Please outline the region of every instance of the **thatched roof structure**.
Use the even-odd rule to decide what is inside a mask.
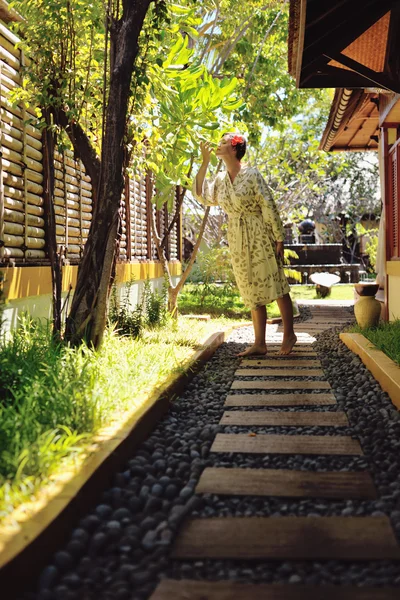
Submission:
[[[339,3],[328,0],[290,0],[289,41],[288,56],[290,73],[295,77],[298,87],[314,87],[357,88],[374,87],[396,92],[400,92],[400,55],[398,51],[398,42],[400,31],[400,2],[391,0],[343,0]]]

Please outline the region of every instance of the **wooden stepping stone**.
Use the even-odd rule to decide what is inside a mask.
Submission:
[[[387,559],[400,560],[400,550],[387,517],[279,517],[275,518],[253,517],[224,517],[215,518],[189,519],[183,526],[172,549],[172,557],[184,559],[203,559],[207,558],[224,559],[240,559],[251,560],[258,559],[281,560],[383,560]]]
[[[376,499],[377,495],[371,476],[366,472],[313,472],[276,469],[225,468],[206,468],[203,472],[196,488],[196,493],[209,493],[222,495],[296,497],[348,499]]]
[[[342,455],[359,456],[363,455],[359,442],[348,436],[301,435],[256,434],[252,432],[249,434],[217,434],[211,448],[211,452],[224,453],[272,454],[337,455]]]
[[[346,324],[352,321],[354,319],[334,319],[328,318],[323,320],[319,319],[314,319],[303,324],[329,325],[334,326],[337,324]]]
[[[329,327],[331,324],[325,322],[323,323],[314,323],[308,322],[310,323],[299,324],[295,325],[294,330],[295,328],[295,332],[299,331],[300,332],[306,331],[310,329],[323,329]]]
[[[311,350],[298,350],[292,351],[290,355],[287,355],[292,358],[301,357],[316,357],[319,355],[310,349]],[[284,358],[284,356],[279,354],[278,350],[274,350],[273,346],[268,345],[268,357],[276,357],[280,359]],[[255,356],[252,360],[261,359],[260,355],[259,357]],[[250,356],[247,360],[251,360]]]
[[[277,390],[282,389],[310,390],[315,389],[332,389],[329,383],[325,381],[300,381],[302,380],[294,381],[256,381],[252,380],[250,381],[233,381],[230,389],[273,389]]]
[[[290,355],[284,355],[283,357],[291,356],[292,354],[296,354],[300,352],[305,352],[310,353],[311,356],[317,356],[317,354],[313,348],[311,343],[309,344],[296,344],[294,348],[292,350]],[[280,349],[280,345],[269,343],[268,346],[268,350],[275,351],[279,351]]]
[[[158,586],[149,600],[340,600],[398,600],[399,594],[399,588],[374,588],[324,585],[320,586],[300,586],[291,584],[287,585],[251,584],[238,583],[230,581],[209,581],[173,580],[164,579]]]
[[[336,400],[333,394],[297,394],[293,393],[291,394],[240,394],[227,396],[224,406],[291,406],[326,405],[333,405],[337,404]]]
[[[320,361],[311,359],[307,360],[299,359],[293,359],[276,358],[272,359],[267,359],[251,360],[247,359],[242,361],[240,365],[247,366],[272,367],[321,367]]]
[[[235,373],[236,376],[256,376],[281,377],[302,376],[307,377],[316,376],[324,377],[324,372],[320,369],[271,369],[263,369],[238,369]]]
[[[225,411],[220,421],[220,425],[267,426],[335,426],[337,427],[350,426],[345,412],[275,412],[253,411]]]

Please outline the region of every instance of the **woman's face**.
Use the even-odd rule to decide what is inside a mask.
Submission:
[[[236,155],[235,150],[231,143],[231,138],[233,137],[229,134],[227,134],[222,137],[218,144],[216,151],[216,155],[222,158],[224,156],[230,156],[230,155],[234,156]]]

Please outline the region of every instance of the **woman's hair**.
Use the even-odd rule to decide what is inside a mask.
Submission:
[[[238,160],[241,160],[244,156],[246,152],[246,148],[247,144],[245,137],[242,134],[234,132],[225,132],[222,137],[227,136],[225,135],[231,136],[234,148],[235,148],[236,156]]]

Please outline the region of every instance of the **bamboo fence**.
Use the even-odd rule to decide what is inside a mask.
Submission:
[[[43,197],[43,173],[42,134],[36,125],[35,111],[29,106],[12,104],[9,93],[21,84],[21,69],[27,62],[23,52],[17,45],[20,40],[0,21],[0,131],[1,141],[0,164],[0,265],[11,261],[22,264],[47,263],[46,230]],[[74,263],[79,262],[91,226],[93,206],[91,181],[81,161],[75,160],[73,152],[67,150],[62,153],[56,152],[54,160],[55,181],[54,200],[57,245],[65,260]],[[140,175],[127,179],[120,207],[121,225],[119,235],[119,261],[135,261],[157,260],[155,246],[151,238],[150,215],[155,206],[151,204],[151,177]],[[174,226],[168,251],[168,259],[179,260],[178,232],[180,227],[179,223]],[[157,220],[162,236],[168,221],[168,214],[163,210],[157,212]]]

